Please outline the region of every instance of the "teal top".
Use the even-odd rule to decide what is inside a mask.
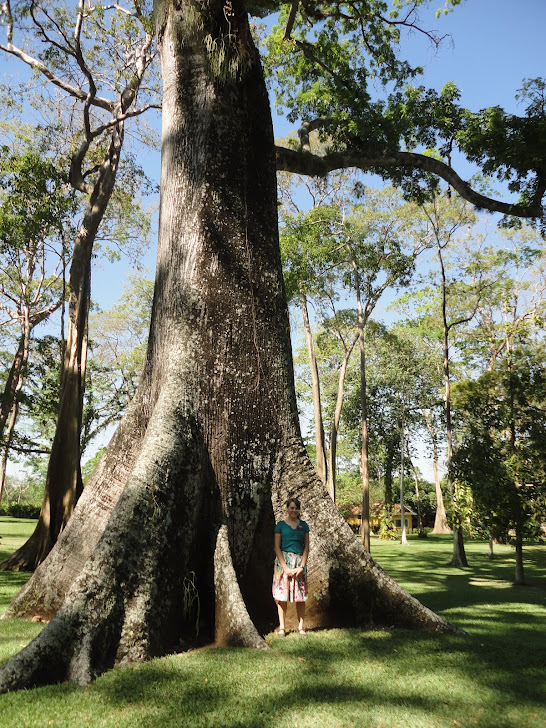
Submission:
[[[281,551],[294,553],[303,554],[305,546],[305,534],[309,533],[309,526],[305,521],[300,520],[297,526],[293,528],[284,521],[278,522],[275,527],[274,532],[281,534]]]

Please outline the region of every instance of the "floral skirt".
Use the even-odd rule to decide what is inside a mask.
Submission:
[[[294,602],[304,602],[308,600],[307,579],[307,567],[304,567],[303,573],[298,577],[288,577],[285,573],[278,559],[275,559],[272,593],[275,600],[283,602],[287,601]],[[291,570],[301,565],[302,558],[302,554],[287,552],[283,552],[283,556],[287,565]]]

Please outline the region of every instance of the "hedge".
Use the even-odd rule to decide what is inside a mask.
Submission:
[[[41,506],[30,503],[19,502],[21,503],[12,502],[10,503],[4,503],[0,504],[0,516],[6,516],[18,518],[35,519],[39,517]]]

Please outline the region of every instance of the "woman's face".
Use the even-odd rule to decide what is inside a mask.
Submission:
[[[300,514],[300,511],[297,505],[292,501],[288,504],[287,509],[288,513],[291,518],[298,519]]]

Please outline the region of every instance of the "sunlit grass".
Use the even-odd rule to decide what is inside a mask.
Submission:
[[[1,620],[0,625],[0,662],[5,660],[24,646],[42,629],[43,625],[21,620]],[[35,520],[22,519],[7,517],[0,517],[0,562],[23,544],[32,533],[36,524]],[[4,613],[11,600],[28,579],[31,574],[23,572],[12,573],[0,571],[0,615]],[[0,712],[0,724],[2,724],[2,717]]]
[[[373,542],[373,556],[414,595],[468,631],[468,637],[417,633],[403,629],[329,630],[310,632],[305,639],[291,633],[284,640],[268,635],[271,651],[203,649],[111,671],[86,688],[63,685],[0,696],[0,727],[96,726],[100,728],[173,728],[177,726],[225,728],[350,728],[444,728],[455,726],[486,728],[534,728],[546,726],[546,631],[544,627],[546,588],[546,548],[534,547],[526,552],[529,587],[513,587],[513,551],[508,547],[499,548],[496,561],[488,562],[486,543],[472,543],[466,547],[471,567],[459,571],[446,567],[451,548],[449,538],[412,541],[406,545]],[[20,621],[21,643],[33,635],[24,631],[40,627]],[[4,622],[0,622],[0,640],[4,639]]]

